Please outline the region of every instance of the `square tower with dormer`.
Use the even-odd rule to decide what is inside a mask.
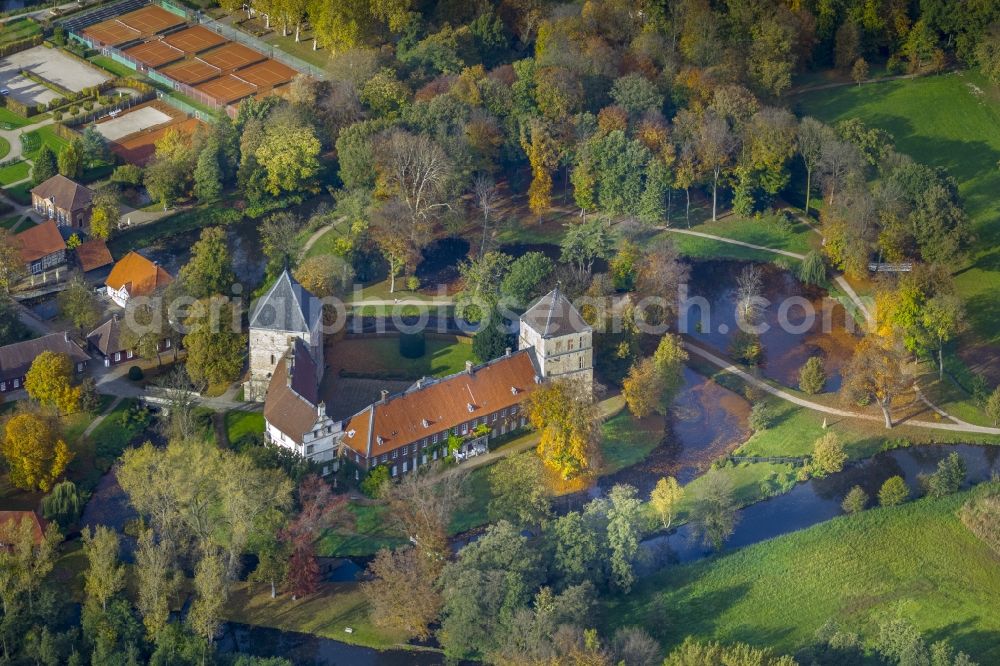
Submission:
[[[571,379],[583,382],[589,394],[593,388],[593,330],[583,319],[579,312],[557,287],[541,298],[520,317],[518,349],[534,349],[541,376],[546,379]]]
[[[263,401],[276,366],[287,353],[296,339],[301,340],[322,375],[323,358],[322,306],[318,299],[299,284],[286,269],[263,297],[259,299],[250,318],[249,327],[249,377],[244,386],[246,401]]]

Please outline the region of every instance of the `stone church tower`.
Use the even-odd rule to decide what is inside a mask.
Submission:
[[[593,391],[593,331],[558,287],[541,298],[520,317],[518,349],[534,348],[541,377],[548,379],[570,379],[583,382],[588,394]]]
[[[249,377],[244,386],[246,400],[262,402],[276,366],[285,356],[297,338],[304,343],[321,375],[323,367],[323,344],[321,304],[317,298],[303,288],[285,269],[269,290],[257,303],[250,318],[249,327]]]

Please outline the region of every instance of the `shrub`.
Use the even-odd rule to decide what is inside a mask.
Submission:
[[[49,520],[54,520],[64,528],[79,519],[86,502],[86,494],[78,489],[72,481],[66,480],[55,485],[50,493],[42,499],[41,505],[43,517]]]
[[[415,276],[411,276],[406,279],[406,286],[409,291],[417,291],[420,287],[420,280]]]
[[[752,406],[748,421],[751,428],[755,432],[757,432],[765,430],[772,425],[774,416],[768,404],[764,402],[757,402]]]
[[[132,381],[141,381],[144,376],[142,369],[136,365],[132,365],[128,370],[128,379]]]
[[[762,359],[763,353],[763,349],[759,337],[751,333],[740,330],[734,336],[730,345],[730,350],[733,357],[737,360],[752,366],[759,364]]]
[[[415,359],[423,357],[426,352],[426,344],[423,332],[416,333],[405,333],[400,335],[399,342],[399,351],[401,356],[408,359]]]
[[[61,121],[63,118],[63,113],[60,111],[57,111],[53,112],[52,116],[55,121]]]
[[[367,496],[374,499],[379,498],[390,480],[389,470],[387,465],[381,464],[370,470],[360,484],[361,491]]]
[[[960,490],[966,478],[967,471],[965,462],[957,452],[952,452],[948,457],[938,463],[937,471],[926,479],[926,486],[927,492],[930,496],[938,498],[954,493]]]
[[[131,164],[125,164],[115,168],[111,176],[111,181],[117,183],[122,183],[130,185],[137,185],[141,183],[142,179],[142,170],[139,166]]]
[[[75,115],[79,113],[79,108],[78,106],[74,104],[74,105],[70,106],[69,111],[68,111],[70,115]]]
[[[806,255],[801,264],[799,270],[799,277],[802,282],[817,285],[822,284],[826,277],[826,268],[821,253],[813,249]]]
[[[880,505],[886,507],[899,505],[906,501],[910,496],[910,491],[903,478],[897,475],[886,480],[880,489],[878,495]]]
[[[847,459],[847,455],[842,444],[834,432],[827,432],[815,442],[812,460],[816,470],[822,474],[834,473],[842,470]]]
[[[94,103],[92,100],[84,101],[82,105],[84,110],[89,111],[93,109]]]
[[[1000,496],[994,488],[993,493],[971,499],[963,506],[959,513],[962,523],[974,534],[982,540],[998,554],[1000,554]]]
[[[822,392],[824,388],[826,379],[824,364],[822,358],[814,356],[809,358],[799,371],[799,388],[804,392],[810,394],[817,394]]]
[[[845,513],[852,514],[860,512],[866,508],[869,500],[868,494],[859,486],[856,485],[848,492],[843,501],[841,506]]]

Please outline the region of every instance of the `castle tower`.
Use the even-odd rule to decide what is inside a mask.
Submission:
[[[588,393],[593,390],[593,331],[558,287],[541,298],[520,317],[518,349],[534,348],[542,378],[549,379],[571,379],[583,382]]]
[[[317,298],[303,288],[286,269],[263,297],[259,299],[250,318],[249,329],[249,377],[244,386],[246,400],[263,402],[271,378],[277,365],[286,354],[295,339],[300,339],[307,347],[316,365],[322,373],[323,363],[323,344],[321,306]]]

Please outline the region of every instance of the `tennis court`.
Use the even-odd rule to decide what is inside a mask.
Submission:
[[[140,166],[145,166],[155,157],[155,143],[169,131],[174,130],[190,135],[194,133],[198,127],[205,125],[200,121],[191,117],[191,119],[176,119],[173,124],[162,125],[130,135],[110,144],[111,150],[125,161]]]
[[[162,70],[162,74],[176,81],[190,86],[194,86],[219,76],[220,72],[217,68],[195,59],[186,61],[166,68]]]
[[[100,46],[117,46],[137,39],[141,36],[140,32],[122,23],[117,19],[110,19],[88,27],[83,30],[83,35],[90,40]]]
[[[150,128],[172,121],[174,117],[153,106],[142,106],[134,110],[111,119],[99,122],[95,126],[98,132],[109,141],[115,141]]]
[[[239,70],[233,75],[259,88],[270,88],[290,82],[299,72],[277,61],[269,59],[262,62]]]
[[[125,54],[148,67],[157,68],[178,61],[184,57],[184,52],[158,39],[154,39],[144,43],[124,50]]]
[[[185,23],[185,19],[156,5],[149,5],[118,17],[119,22],[137,31],[144,36],[154,35],[168,29]]]
[[[232,71],[251,64],[259,62],[265,59],[264,55],[246,46],[233,42],[229,42],[218,48],[203,54],[198,58],[205,62],[216,67],[225,72]]]
[[[231,75],[226,75],[196,86],[197,90],[215,99],[221,104],[229,104],[243,99],[255,93],[256,87]]]
[[[224,43],[226,39],[217,33],[202,26],[192,26],[164,36],[163,41],[173,47],[187,54],[197,54]]]

